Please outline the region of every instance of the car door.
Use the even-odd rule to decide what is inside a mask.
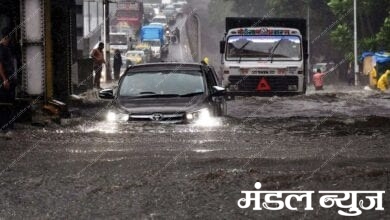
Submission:
[[[207,85],[208,86],[208,90],[211,96],[210,95],[210,100],[213,106],[214,115],[218,116],[222,116],[226,114],[226,101],[224,97],[225,96],[212,96],[213,91],[215,91],[216,90],[212,87],[215,86],[219,86],[219,81],[216,73],[214,69],[214,68],[209,66],[205,68]]]

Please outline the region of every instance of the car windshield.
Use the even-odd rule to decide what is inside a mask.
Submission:
[[[126,56],[140,56],[144,55],[144,52],[142,51],[138,51],[134,52],[128,52],[127,51]]]
[[[165,8],[163,11],[164,14],[171,14],[175,12],[175,8],[173,7],[171,8]]]
[[[299,36],[265,36],[261,35],[249,36],[236,35],[228,37],[228,41],[226,57],[227,60],[294,60],[301,60],[301,41]]]
[[[166,95],[181,96],[191,94],[200,93],[198,94],[204,93],[205,89],[204,82],[201,71],[189,71],[171,70],[173,71],[149,72],[143,72],[131,74],[126,75],[121,83],[119,91],[119,97],[138,97],[154,95],[159,95],[163,96]]]
[[[166,19],[164,18],[153,18],[152,21],[154,23],[159,23],[163,24],[167,23]]]
[[[179,3],[174,4],[174,7],[177,8],[182,8],[183,6],[183,4]]]

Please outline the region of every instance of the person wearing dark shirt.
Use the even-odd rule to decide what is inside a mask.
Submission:
[[[174,33],[176,37],[178,43],[180,43],[180,31],[177,26],[174,31]]]
[[[114,76],[115,80],[119,80],[120,74],[120,70],[123,64],[121,54],[119,50],[115,50],[114,61],[113,65],[114,69]]]

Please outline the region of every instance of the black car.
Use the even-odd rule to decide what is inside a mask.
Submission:
[[[213,67],[200,64],[188,63],[152,63],[139,65],[130,66],[123,75],[116,90],[104,90],[99,93],[100,97],[104,99],[114,99],[115,110],[108,113],[107,119],[111,121],[117,120],[128,121],[152,121],[163,122],[186,123],[195,123],[201,121],[207,121],[216,116],[223,116],[226,110],[226,105],[224,97],[224,88],[219,86],[219,81]]]

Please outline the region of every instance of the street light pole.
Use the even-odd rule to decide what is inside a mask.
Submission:
[[[354,62],[355,80],[355,86],[358,86],[359,84],[359,72],[358,59],[357,42],[357,9],[356,0],[354,0]]]

